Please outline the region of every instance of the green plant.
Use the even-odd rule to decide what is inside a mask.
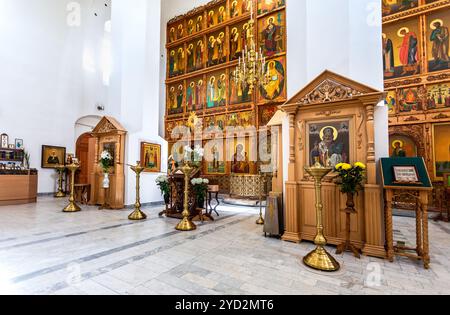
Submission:
[[[363,182],[365,179],[365,173],[366,167],[362,162],[358,162],[352,165],[345,163],[341,163],[336,165],[335,169],[338,173],[336,184],[340,187],[342,193],[358,194],[359,191],[363,189]]]
[[[112,163],[113,159],[111,155],[108,151],[104,151],[101,153],[100,164],[100,165],[104,173],[108,173]]]
[[[158,176],[156,180],[157,186],[158,186],[160,190],[162,195],[165,197],[169,195],[170,193],[170,187],[169,182],[167,176],[161,175],[162,176]]]
[[[197,200],[198,203],[201,204],[205,200],[208,189],[209,180],[208,179],[196,178],[191,180],[191,184],[193,185],[193,189],[195,193]]]

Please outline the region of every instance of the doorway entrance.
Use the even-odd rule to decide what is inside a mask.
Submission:
[[[90,175],[93,171],[93,167],[95,164],[95,140],[90,133],[83,133],[78,139],[76,143],[76,156],[79,160],[80,164],[80,168],[77,174],[75,184],[90,184]]]

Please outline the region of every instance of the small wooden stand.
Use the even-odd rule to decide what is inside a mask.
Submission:
[[[337,248],[336,254],[339,255],[345,252],[352,252],[355,257],[359,259],[360,259],[361,254],[360,250],[355,247],[351,242],[350,233],[351,235],[351,215],[353,214],[357,214],[357,212],[353,209],[349,207],[348,207],[342,211],[346,213],[346,235],[345,242],[341,243]]]
[[[432,188],[395,187],[391,187],[385,189],[386,210],[386,230],[387,252],[387,257],[390,262],[393,262],[395,255],[421,260],[423,261],[425,269],[429,269],[430,262],[429,247],[428,218],[428,196]],[[416,213],[416,248],[410,248],[406,247],[394,246],[393,229],[393,202],[395,197],[409,192],[410,195],[417,194]],[[415,251],[416,254],[409,253],[406,251]]]
[[[395,255],[402,256],[423,261],[424,269],[429,269],[430,264],[428,219],[428,212],[429,194],[434,190],[423,158],[400,158],[396,159],[382,158],[380,162],[384,189],[385,200],[386,236],[387,259],[393,263]],[[416,248],[411,248],[404,246],[394,246],[393,217],[393,207],[397,202],[409,199],[411,206],[411,210],[415,210],[416,214]],[[394,178],[392,169],[396,166],[415,166],[418,178],[423,183],[422,186],[417,186],[405,184],[399,184]]]
[[[104,193],[103,204],[97,209],[100,210],[113,210],[113,209],[109,203],[109,196],[110,188],[102,188]]]

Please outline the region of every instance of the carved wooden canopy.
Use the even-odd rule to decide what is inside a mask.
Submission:
[[[363,85],[352,80],[327,70],[326,70],[310,83],[285,103],[281,108],[286,109],[294,105],[301,106],[307,106],[315,104],[320,104],[336,102],[357,98],[367,95],[382,95],[382,92],[367,86]]]
[[[94,129],[92,133],[95,134],[105,134],[113,132],[118,132],[125,133],[126,131],[122,125],[115,119],[114,118],[105,116],[102,119]]]

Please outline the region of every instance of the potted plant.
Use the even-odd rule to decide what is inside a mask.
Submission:
[[[191,184],[193,185],[193,189],[195,193],[197,206],[199,208],[204,208],[206,196],[208,189],[209,179],[195,178],[191,180]]]
[[[101,153],[100,164],[101,167],[104,174],[103,184],[103,188],[108,189],[110,185],[109,174],[110,169],[112,165],[113,159],[113,158],[109,152],[105,150]]]
[[[365,179],[365,173],[366,167],[362,162],[357,162],[353,165],[344,163],[337,164],[335,168],[338,174],[336,183],[340,188],[340,189],[343,194],[347,194],[347,210],[355,211],[354,206],[355,208],[354,198],[363,188],[363,182]]]
[[[164,196],[164,201],[166,205],[168,205],[170,201],[170,187],[168,177],[164,175],[160,175],[162,176],[158,176],[156,180],[156,183],[160,190],[162,195]]]

